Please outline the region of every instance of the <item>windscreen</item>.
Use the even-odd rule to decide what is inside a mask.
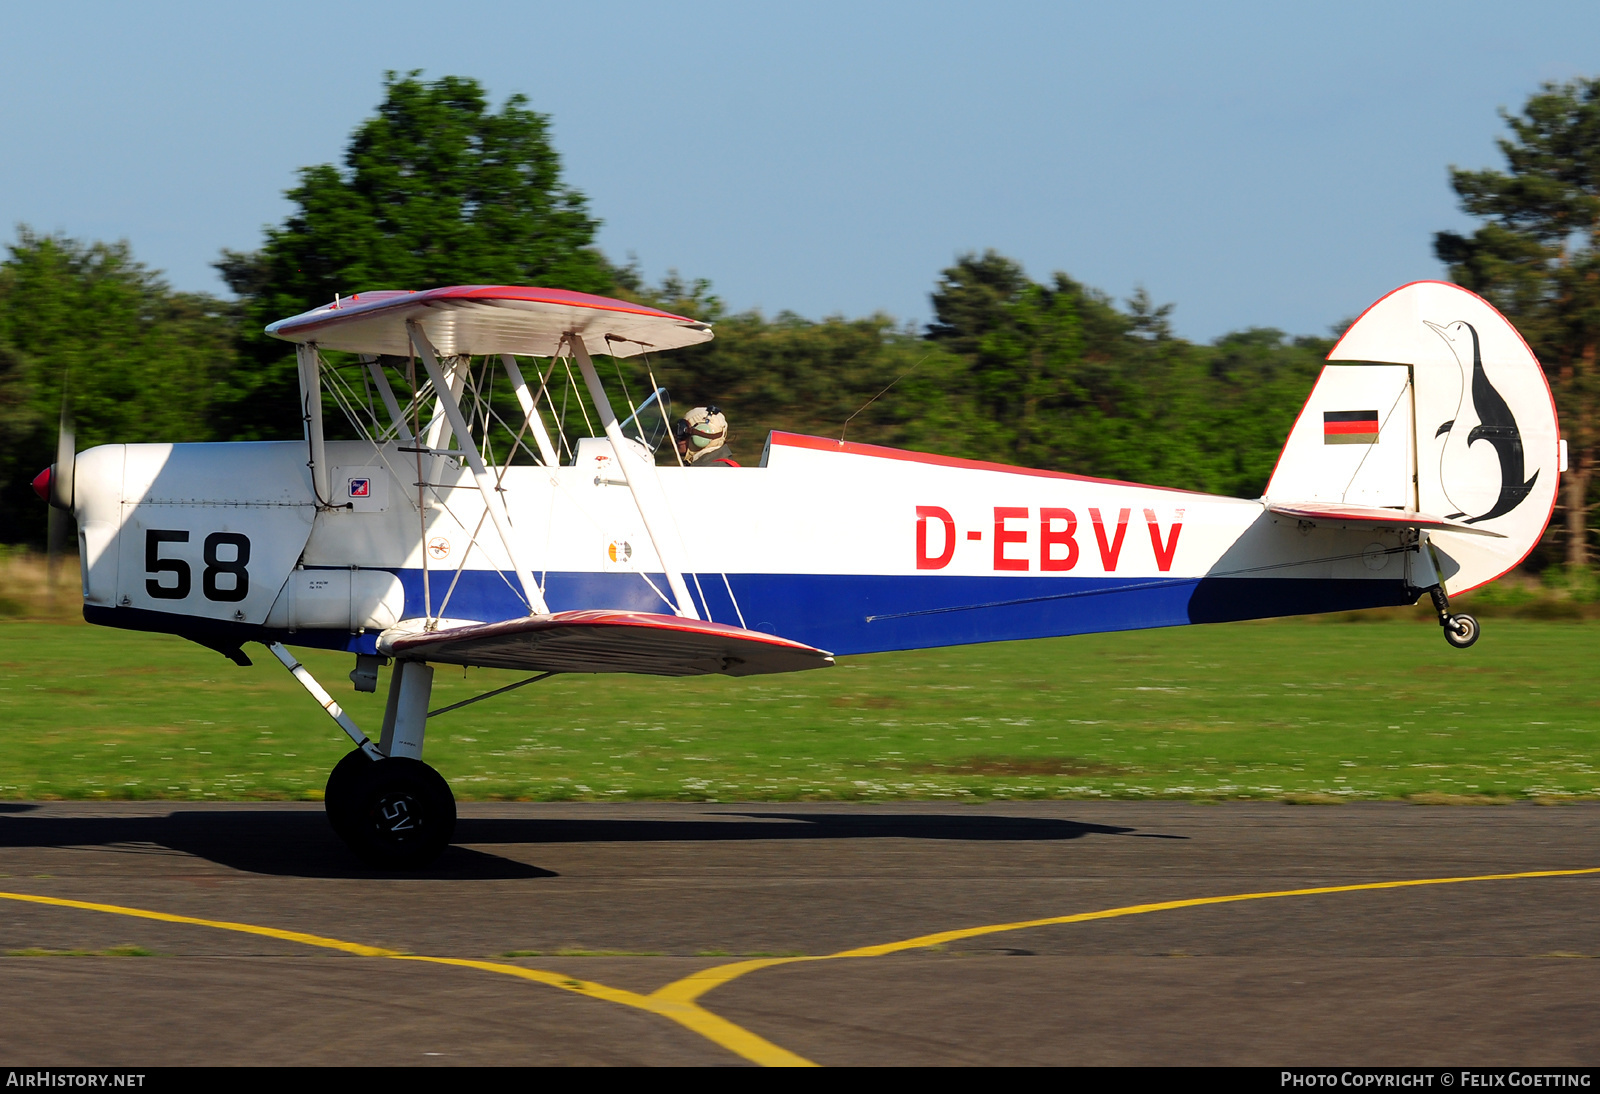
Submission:
[[[656,451],[665,437],[669,435],[671,427],[671,400],[666,388],[662,387],[655,390],[620,427],[624,436],[639,440],[652,452]]]

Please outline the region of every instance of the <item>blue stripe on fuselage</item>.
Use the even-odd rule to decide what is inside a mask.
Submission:
[[[801,641],[840,655],[1325,612],[1414,603],[1417,595],[1401,581],[1240,578],[1127,578],[733,574],[686,575],[702,616],[747,628]],[[552,612],[603,607],[670,614],[671,609],[638,573],[551,572],[545,575],[545,597]],[[465,569],[442,614],[452,618],[493,621],[520,616],[527,611],[511,574]],[[395,570],[405,587],[407,616],[424,615],[421,570]],[[430,573],[433,610],[437,615],[452,574]],[[668,591],[664,575],[650,575],[657,589]]]
[[[732,586],[746,627],[800,641],[841,655],[1336,611],[1414,603],[1419,593],[1399,581],[1238,578],[1169,579],[746,574],[690,578],[702,616],[734,625],[741,621],[727,590]],[[182,635],[215,649],[235,650],[245,641],[274,642],[368,654],[376,652],[377,634],[326,630],[276,631],[257,626],[140,609],[84,606],[86,620],[101,625]],[[608,607],[662,613],[671,610],[639,575],[623,573],[549,573],[545,592],[552,611]],[[444,611],[452,618],[491,621],[518,617],[528,610],[510,584],[515,575],[465,570]],[[424,615],[421,570],[395,570],[405,588],[407,618]],[[453,575],[434,572],[436,614]],[[667,588],[663,576],[653,575],[658,588]]]

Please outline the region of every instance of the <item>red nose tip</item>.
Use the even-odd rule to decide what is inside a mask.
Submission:
[[[48,503],[50,496],[50,484],[52,476],[52,468],[46,468],[37,475],[32,482],[33,489],[40,499]]]

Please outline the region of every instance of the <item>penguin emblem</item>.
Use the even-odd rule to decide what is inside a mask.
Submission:
[[[1462,372],[1461,395],[1456,417],[1439,426],[1434,436],[1446,438],[1440,458],[1440,480],[1445,496],[1458,511],[1446,515],[1451,519],[1463,519],[1468,524],[1491,520],[1511,512],[1528,496],[1537,480],[1538,470],[1524,481],[1525,457],[1520,431],[1505,399],[1492,385],[1484,369],[1478,333],[1472,325],[1461,320],[1445,326],[1425,321],[1449,346]],[[1471,361],[1470,370],[1463,355],[1470,341]]]

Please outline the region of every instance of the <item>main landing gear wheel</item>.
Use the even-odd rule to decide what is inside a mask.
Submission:
[[[1449,617],[1443,628],[1444,637],[1448,643],[1454,647],[1463,649],[1471,646],[1477,641],[1480,632],[1478,622],[1472,615],[1456,614]]]
[[[455,801],[447,783],[434,769],[415,759],[395,757],[374,761],[357,749],[342,759],[330,776],[324,803],[332,828],[358,856],[379,868],[418,869],[432,863],[450,843],[456,820]]]
[[[367,767],[374,762],[365,752],[358,748],[346,754],[333,769],[326,784],[324,799],[325,809],[330,825],[343,841],[348,842],[354,807],[353,802],[361,776]]]

